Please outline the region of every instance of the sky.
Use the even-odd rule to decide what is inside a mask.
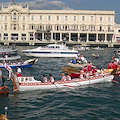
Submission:
[[[115,11],[116,15],[115,18],[115,22],[119,24],[120,24],[120,0],[14,0],[16,4],[22,3],[20,4],[24,5],[22,6],[29,5],[30,10],[31,9],[48,9],[46,10],[55,9],[67,9],[84,10],[106,10]],[[0,0],[0,9],[2,4],[3,5],[7,7],[9,3],[13,4],[12,1],[13,0]]]

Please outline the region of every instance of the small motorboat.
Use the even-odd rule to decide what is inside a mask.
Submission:
[[[94,54],[93,52],[92,57],[99,58],[101,56],[97,53],[98,54]]]
[[[9,92],[9,87],[5,86],[1,86],[3,87],[0,87],[0,95],[3,94],[8,94]]]
[[[5,57],[1,57],[0,60],[3,60],[1,61],[6,60],[16,60],[21,58],[21,56],[17,55],[19,56],[14,56],[8,57],[6,54]]]
[[[18,48],[17,50],[14,46],[11,48],[3,48],[1,44],[0,47],[0,54],[5,53],[9,54],[7,53],[13,54],[17,54],[18,50]]]
[[[8,63],[8,65],[12,68],[17,68],[18,65],[20,68],[32,67],[32,65],[38,62],[38,59],[30,59],[28,60],[27,60],[22,63],[23,62],[13,63]],[[5,68],[4,64],[2,63],[0,63],[0,68]]]
[[[102,48],[98,46],[99,47],[91,48],[94,50],[104,50],[104,48]]]
[[[89,50],[89,46],[77,45],[72,48],[75,50],[80,51],[84,51]]]

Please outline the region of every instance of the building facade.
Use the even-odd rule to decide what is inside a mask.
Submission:
[[[29,10],[29,6],[26,6],[26,8],[24,8],[20,5],[11,5],[9,4],[7,8],[2,7],[0,11],[0,41],[10,42],[14,41],[19,42],[28,42],[28,43],[32,41],[37,42],[51,42],[49,41],[55,42],[59,41],[76,42],[105,42],[103,43],[112,42],[119,42],[120,38],[120,26],[115,24],[115,11],[97,11],[77,10]]]

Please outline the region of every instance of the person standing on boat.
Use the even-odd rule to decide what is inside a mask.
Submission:
[[[70,62],[74,64],[76,64],[74,59],[73,58]]]
[[[21,72],[21,68],[18,66],[17,65],[17,70],[16,74],[18,77],[22,76]]]
[[[92,72],[91,71],[92,66],[90,62],[88,62],[88,66],[87,69],[88,67],[88,72]]]
[[[2,85],[2,71],[0,67],[0,88]]]
[[[54,85],[54,79],[50,73],[49,75],[50,79],[49,82],[53,83]]]
[[[62,79],[59,81],[66,81],[66,77],[64,73],[62,73]]]
[[[43,73],[43,83],[47,83],[47,79],[45,75]]]

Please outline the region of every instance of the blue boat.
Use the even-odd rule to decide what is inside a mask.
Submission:
[[[12,68],[17,68],[18,65],[20,68],[32,67],[32,65],[38,62],[38,59],[29,59],[31,60],[27,60],[21,63],[22,62],[14,63],[6,63]],[[2,63],[0,63],[0,68],[5,68],[4,64]]]

